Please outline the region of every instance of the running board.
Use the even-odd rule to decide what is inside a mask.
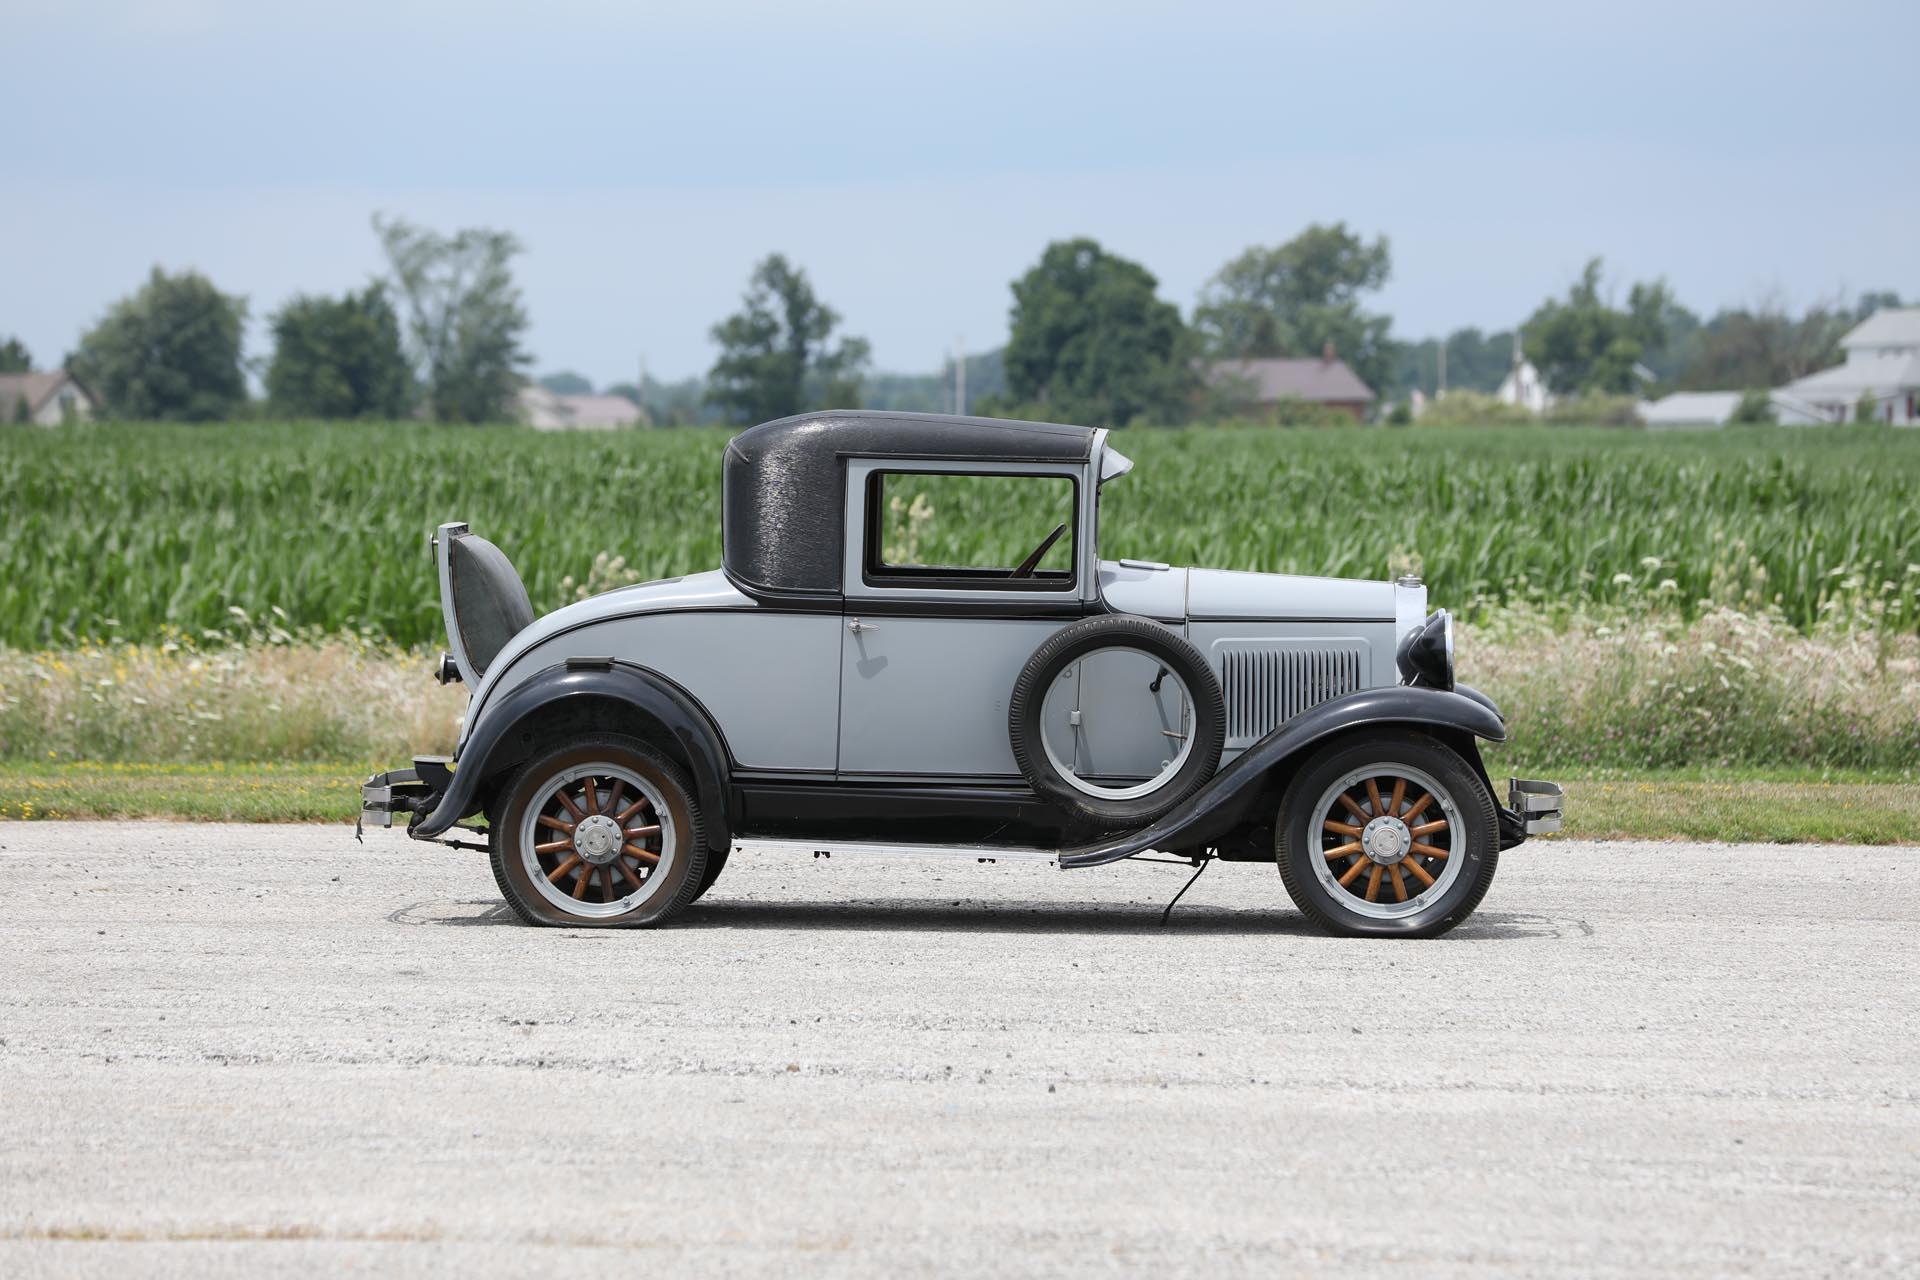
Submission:
[[[760,839],[748,837],[734,842],[734,852],[769,852],[785,854],[808,854],[830,857],[836,855],[929,858],[961,858],[984,862],[1013,861],[1053,864],[1058,861],[1059,851],[1028,847],[1009,847],[966,845],[937,845],[852,841],[825,841],[782,839]]]

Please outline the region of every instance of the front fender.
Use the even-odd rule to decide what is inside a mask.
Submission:
[[[1325,739],[1360,728],[1389,724],[1441,729],[1498,742],[1506,739],[1505,724],[1493,702],[1475,691],[1461,692],[1406,686],[1362,690],[1321,704],[1295,717],[1258,741],[1175,809],[1144,827],[1060,852],[1061,868],[1087,867],[1115,861],[1149,849],[1178,849],[1210,844],[1240,825],[1265,791],[1270,773]]]
[[[484,802],[478,791],[484,782],[527,756],[543,725],[589,723],[599,728],[628,732],[666,748],[689,768],[702,811],[708,844],[713,849],[729,848],[731,837],[726,802],[731,786],[730,758],[717,726],[693,697],[664,676],[643,667],[604,659],[570,659],[533,675],[490,705],[470,730],[455,763],[451,784],[431,812],[408,831],[415,838],[436,838]]]

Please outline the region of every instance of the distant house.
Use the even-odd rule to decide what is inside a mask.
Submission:
[[[1529,361],[1519,356],[1495,391],[1495,398],[1504,403],[1521,407],[1534,414],[1542,414],[1555,403],[1555,397],[1537,368]]]
[[[1641,406],[1640,416],[1649,427],[1720,426],[1728,424],[1745,394],[1738,391],[1705,391],[1701,392],[1677,392]],[[1819,413],[1811,406],[1782,391],[1769,392],[1775,422],[1785,425],[1805,425],[1822,421]]]
[[[521,389],[518,398],[519,416],[523,422],[540,430],[609,429],[651,425],[644,409],[622,396],[571,394],[557,394],[537,384],[528,384]]]
[[[1494,393],[1498,401],[1523,408],[1536,415],[1543,414],[1555,405],[1558,399],[1537,367],[1523,356],[1520,333],[1515,331],[1512,360],[1509,371]],[[1636,362],[1632,368],[1633,376],[1643,388],[1657,381],[1657,375],[1644,364]]]
[[[26,422],[39,425],[54,426],[67,422],[88,420],[96,416],[99,407],[95,397],[69,373],[65,369],[52,371],[0,374],[0,425]]]
[[[1823,421],[1852,421],[1863,397],[1872,400],[1874,419],[1899,426],[1920,423],[1920,307],[1880,309],[1841,339],[1845,362],[1787,384],[1781,391],[1813,407]]]
[[[1272,357],[1219,361],[1207,366],[1203,376],[1214,388],[1243,387],[1255,409],[1276,417],[1288,403],[1307,402],[1348,413],[1358,422],[1365,419],[1377,396],[1337,354],[1329,343],[1319,358]]]

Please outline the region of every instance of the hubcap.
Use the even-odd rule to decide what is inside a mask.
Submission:
[[[1413,841],[1406,823],[1396,816],[1380,816],[1367,823],[1361,837],[1364,852],[1372,861],[1385,865],[1395,865],[1405,857]]]
[[[1417,913],[1435,904],[1463,873],[1461,815],[1450,793],[1425,771],[1392,761],[1359,767],[1335,781],[1320,797],[1311,820],[1319,841],[1314,866],[1317,881],[1344,908],[1375,919],[1393,919]]]
[[[624,841],[624,833],[619,824],[606,814],[592,814],[580,820],[573,833],[573,845],[586,861],[597,866],[603,866],[613,861]]]

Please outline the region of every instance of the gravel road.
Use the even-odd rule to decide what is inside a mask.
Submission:
[[[1063,873],[1038,865],[742,853],[682,927],[653,932],[536,931],[509,922],[481,856],[329,828],[147,824],[0,824],[6,940],[0,963],[0,1275],[114,1275],[365,1271],[632,1274],[640,1266],[705,1274],[1376,1273],[1382,1269],[1779,1274],[1920,1269],[1920,849],[1537,843],[1510,853],[1479,915],[1444,941],[1337,942],[1308,931],[1266,865],[1210,869],[1161,930],[1156,915],[1187,874],[1162,865]]]

